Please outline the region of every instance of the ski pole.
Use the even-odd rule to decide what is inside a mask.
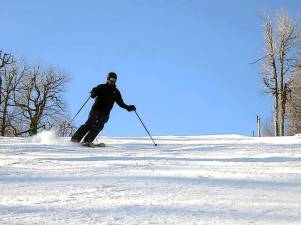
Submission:
[[[155,146],[157,146],[157,145],[149,132],[142,120],[136,111],[135,109],[134,111],[135,113],[139,119],[145,129],[150,137]]]
[[[72,119],[68,124],[70,126],[72,125],[70,125],[80,112],[87,103],[89,101],[90,97],[90,95],[85,102],[81,107],[74,117]]]

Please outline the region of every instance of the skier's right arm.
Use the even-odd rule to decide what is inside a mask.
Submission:
[[[99,85],[95,87],[91,90],[90,94],[91,93],[90,97],[91,95],[91,98],[95,98],[98,94],[99,95],[100,90],[101,88],[100,87],[102,86]]]

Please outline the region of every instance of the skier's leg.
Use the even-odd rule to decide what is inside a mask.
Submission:
[[[75,132],[71,139],[71,141],[76,142],[80,142],[83,138],[88,132],[91,128],[92,130],[93,125],[97,119],[97,111],[92,109],[89,114],[88,120]]]
[[[89,131],[87,135],[85,137],[83,141],[84,142],[90,142],[92,143],[99,133],[104,127],[104,125],[108,120],[108,118],[103,116],[99,116],[95,122],[95,123]]]
[[[86,135],[89,130],[89,128],[87,124],[83,124],[73,135],[71,138],[71,141],[74,142],[80,142],[85,135]]]

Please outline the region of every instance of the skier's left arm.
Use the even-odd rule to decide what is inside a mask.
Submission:
[[[125,104],[121,95],[119,91],[117,91],[116,102],[120,107],[125,109],[129,111],[135,111],[136,109],[137,108],[133,105],[129,105]]]

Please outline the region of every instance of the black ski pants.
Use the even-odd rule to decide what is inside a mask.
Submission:
[[[102,114],[99,110],[95,109],[92,108],[89,114],[89,116],[85,124],[81,125],[77,131],[74,134],[71,139],[71,141],[76,142],[80,142],[84,138],[83,142],[93,142],[99,133],[103,128],[105,123],[108,121],[109,117],[108,115],[102,115]]]

